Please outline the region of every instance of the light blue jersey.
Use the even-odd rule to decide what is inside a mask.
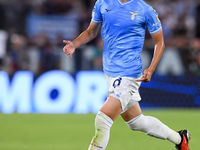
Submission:
[[[158,15],[154,9],[142,0],[130,0],[124,3],[119,0],[97,0],[96,4],[93,11],[92,18],[92,22],[97,23],[102,23],[102,28],[101,33],[104,45],[103,56],[103,65],[104,71],[108,76],[115,77],[119,76],[123,77],[124,76],[136,78],[140,77],[142,74],[142,61],[140,55],[143,47],[146,27],[147,27],[151,35],[157,32],[162,28],[160,20],[158,19]]]

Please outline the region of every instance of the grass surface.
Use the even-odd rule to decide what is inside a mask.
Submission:
[[[87,114],[83,115],[71,114],[0,114],[0,150],[87,150],[90,142],[94,133],[94,124],[95,114]],[[137,131],[138,132],[131,131],[119,116],[111,128],[111,134],[109,143],[106,150],[171,150],[175,149],[173,144],[166,140],[162,140],[148,136],[141,132]],[[183,110],[175,109],[172,110],[168,109],[166,110],[144,110],[143,113],[145,115],[151,115],[156,117],[173,129],[177,131],[181,129],[188,129],[192,134],[190,144],[190,150],[196,150],[200,149],[198,143],[200,140],[200,110],[195,110],[187,109]]]

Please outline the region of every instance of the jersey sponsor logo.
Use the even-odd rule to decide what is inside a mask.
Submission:
[[[133,14],[131,16],[131,20],[134,20],[137,15],[139,15],[139,13],[130,12],[129,10],[129,13]]]
[[[122,78],[120,77],[113,82],[113,86],[114,88],[120,85],[121,83]]]
[[[161,22],[156,22],[158,23],[153,24],[153,26],[155,26]]]

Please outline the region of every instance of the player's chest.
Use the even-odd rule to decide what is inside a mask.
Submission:
[[[100,9],[104,24],[105,23],[114,26],[128,27],[129,26],[133,27],[136,26],[144,26],[145,22],[145,19],[144,14],[139,8],[123,7],[113,6],[109,5],[105,5],[100,8],[102,9]]]

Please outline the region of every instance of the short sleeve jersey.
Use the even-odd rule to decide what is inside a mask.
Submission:
[[[140,56],[144,43],[145,33],[146,27],[149,31],[151,35],[157,32],[162,28],[160,20],[158,19],[158,15],[154,9],[149,5],[142,0],[130,0],[126,2],[122,3],[121,0],[97,0],[92,13],[92,22],[97,23],[102,23],[102,27],[101,34],[103,41],[104,46],[103,55],[103,67],[105,74],[112,77],[123,76],[131,77],[136,78],[140,77],[142,74],[142,61]]]

